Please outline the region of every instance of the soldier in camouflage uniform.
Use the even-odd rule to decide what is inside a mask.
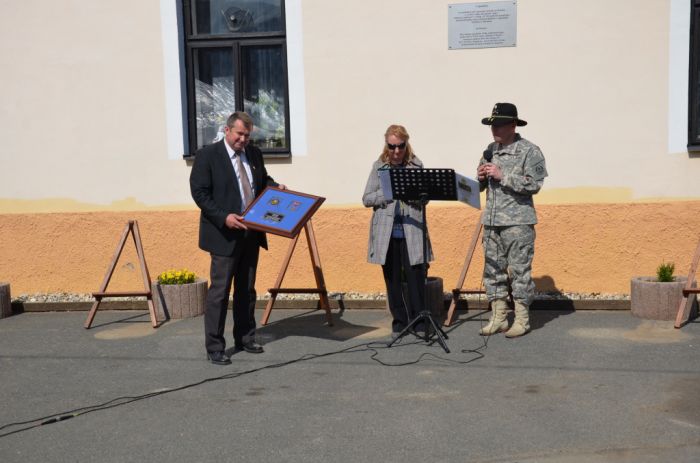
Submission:
[[[508,103],[496,103],[491,116],[483,119],[481,124],[490,125],[494,141],[488,147],[479,163],[477,174],[481,190],[488,189],[485,210],[482,216],[482,222],[484,226],[483,243],[485,259],[484,280],[487,296],[491,304],[492,314],[489,323],[480,330],[480,334],[488,336],[505,331],[508,338],[521,336],[530,330],[529,317],[529,305],[533,302],[535,286],[531,277],[531,269],[534,252],[535,231],[534,226],[537,222],[532,196],[540,190],[547,174],[544,156],[538,147],[516,133],[516,126],[525,126],[527,122],[518,118],[516,105]],[[510,275],[515,315],[513,325],[509,328],[507,318],[508,279]]]

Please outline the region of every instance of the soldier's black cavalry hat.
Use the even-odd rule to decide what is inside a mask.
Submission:
[[[493,108],[491,116],[483,119],[481,124],[499,126],[506,125],[514,121],[516,121],[517,126],[523,126],[528,125],[526,121],[518,118],[517,107],[511,103],[496,103]]]

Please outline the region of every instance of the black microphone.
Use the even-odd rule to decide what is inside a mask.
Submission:
[[[492,159],[493,155],[493,151],[491,149],[487,149],[483,151],[483,157],[487,163],[490,163]],[[489,184],[489,188],[491,185],[491,177],[487,176]]]

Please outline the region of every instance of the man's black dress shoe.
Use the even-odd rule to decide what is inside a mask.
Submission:
[[[221,365],[227,365],[231,364],[230,358],[222,351],[213,352],[207,353],[207,358],[212,364]]]
[[[254,341],[250,341],[246,343],[239,343],[235,344],[235,348],[237,351],[244,350],[249,353],[254,353],[256,354],[264,352],[263,347]]]

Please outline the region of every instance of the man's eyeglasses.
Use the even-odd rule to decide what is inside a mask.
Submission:
[[[387,143],[388,148],[392,151],[396,149],[396,148],[400,149],[404,149],[406,146],[406,142],[403,142],[399,144],[393,144]]]

